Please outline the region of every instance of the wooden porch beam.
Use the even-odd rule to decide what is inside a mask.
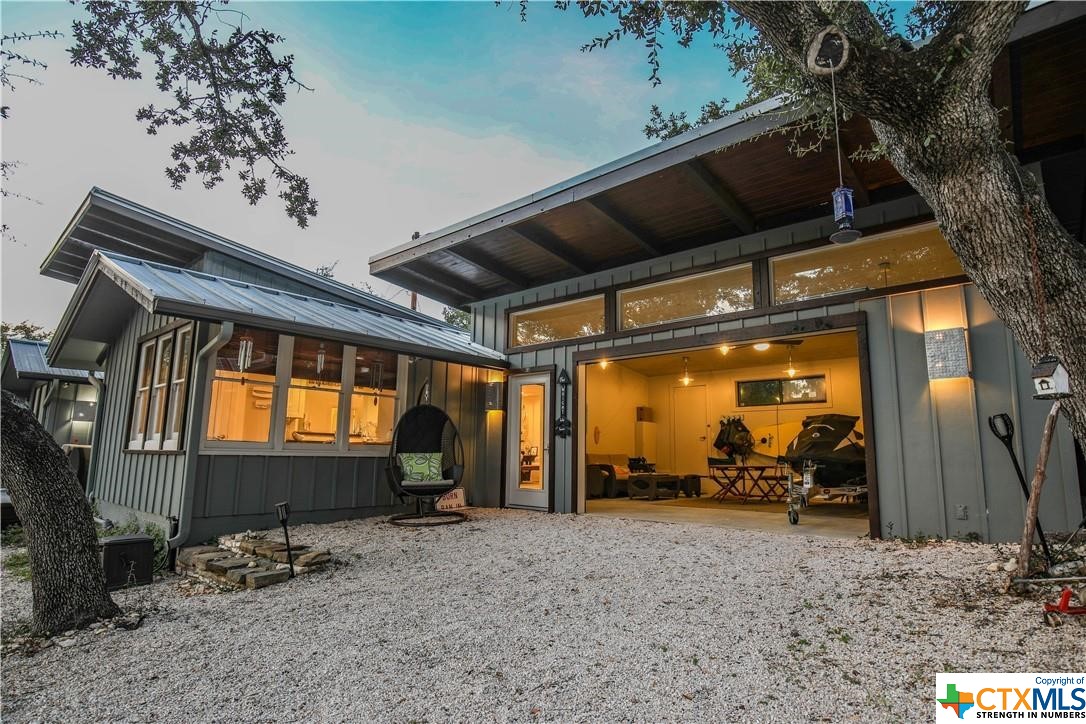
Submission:
[[[718,178],[698,159],[692,159],[682,164],[688,176],[701,191],[745,234],[753,233],[756,226],[755,220],[751,213],[744,207],[722,181]]]
[[[115,233],[117,229],[121,229],[135,240],[141,243],[152,243],[162,248],[178,252],[183,255],[196,256],[191,242],[171,240],[156,232],[154,228],[146,226],[108,210],[92,207],[78,226],[103,233]]]
[[[580,274],[589,274],[592,270],[592,265],[588,262],[566,242],[544,228],[531,223],[523,223],[516,226],[507,227],[508,230],[524,241],[533,245],[564,265]]]
[[[468,299],[477,300],[489,296],[489,292],[467,280],[441,268],[435,264],[419,260],[413,263],[409,271],[415,272],[422,277],[441,287],[446,287],[460,296]]]
[[[529,288],[532,284],[530,278],[522,274],[507,264],[480,250],[471,250],[460,247],[452,247],[445,250],[449,254],[511,285],[521,289]]]
[[[85,271],[85,262],[83,266],[73,263],[59,260],[54,258],[54,260],[48,265],[53,268],[60,267],[64,267],[71,271],[65,273],[70,273],[77,278],[81,277],[83,272]]]
[[[621,236],[654,256],[663,254],[663,248],[656,239],[614,204],[602,195],[599,195],[585,200],[585,205],[610,226],[619,232]]]
[[[149,261],[162,263],[173,266],[184,267],[189,263],[190,259],[175,256],[154,248],[132,242],[117,236],[85,227],[79,227],[69,234],[68,240],[91,250],[101,249],[131,256]]]
[[[400,265],[389,272],[395,275],[392,280],[401,287],[418,292],[428,297],[451,305],[458,308],[465,306],[469,300],[451,288],[444,287],[420,273]]]

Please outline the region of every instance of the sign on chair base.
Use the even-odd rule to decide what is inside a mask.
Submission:
[[[467,517],[464,513],[454,510],[448,510],[432,509],[428,511],[424,510],[422,498],[416,498],[416,512],[395,514],[388,518],[389,523],[404,527],[428,527],[466,522]],[[433,501],[432,506],[437,502]]]

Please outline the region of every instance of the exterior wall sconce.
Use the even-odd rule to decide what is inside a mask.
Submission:
[[[1071,397],[1069,378],[1067,371],[1058,358],[1052,355],[1046,355],[1039,360],[1032,370],[1032,376],[1035,388],[1034,398],[1043,400],[1048,399],[1062,399]]]
[[[557,381],[560,388],[560,415],[554,426],[554,434],[560,438],[565,438],[570,436],[572,432],[572,424],[568,416],[568,390],[571,383],[571,379],[566,370],[562,369]]]
[[[965,328],[960,327],[928,331],[924,333],[928,380],[970,377],[970,371],[968,347]]]
[[[504,408],[504,383],[500,381],[490,381],[485,384],[485,402],[484,409],[488,411],[502,411]]]

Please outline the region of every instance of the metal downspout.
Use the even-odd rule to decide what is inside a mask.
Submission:
[[[181,508],[179,516],[177,533],[167,541],[167,548],[172,550],[179,547],[186,542],[190,532],[198,453],[203,424],[202,415],[206,388],[205,377],[207,367],[206,363],[210,356],[230,340],[234,331],[234,323],[227,321],[222,323],[219,332],[198,352],[193,368],[196,372],[193,377],[192,393],[189,400],[188,419],[185,444],[186,465],[182,483]]]
[[[87,486],[86,497],[93,502],[95,496],[97,485],[96,475],[99,456],[96,451],[99,437],[99,414],[103,407],[106,395],[106,386],[104,380],[97,377],[95,373],[88,373],[88,382],[96,391],[95,410],[95,415],[92,429],[91,448],[91,457],[87,475]]]

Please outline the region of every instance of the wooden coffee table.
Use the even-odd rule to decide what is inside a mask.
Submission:
[[[631,500],[637,497],[644,497],[650,500],[655,500],[661,497],[674,498],[678,496],[681,480],[679,476],[655,473],[632,473],[629,477],[627,483],[628,495]]]

